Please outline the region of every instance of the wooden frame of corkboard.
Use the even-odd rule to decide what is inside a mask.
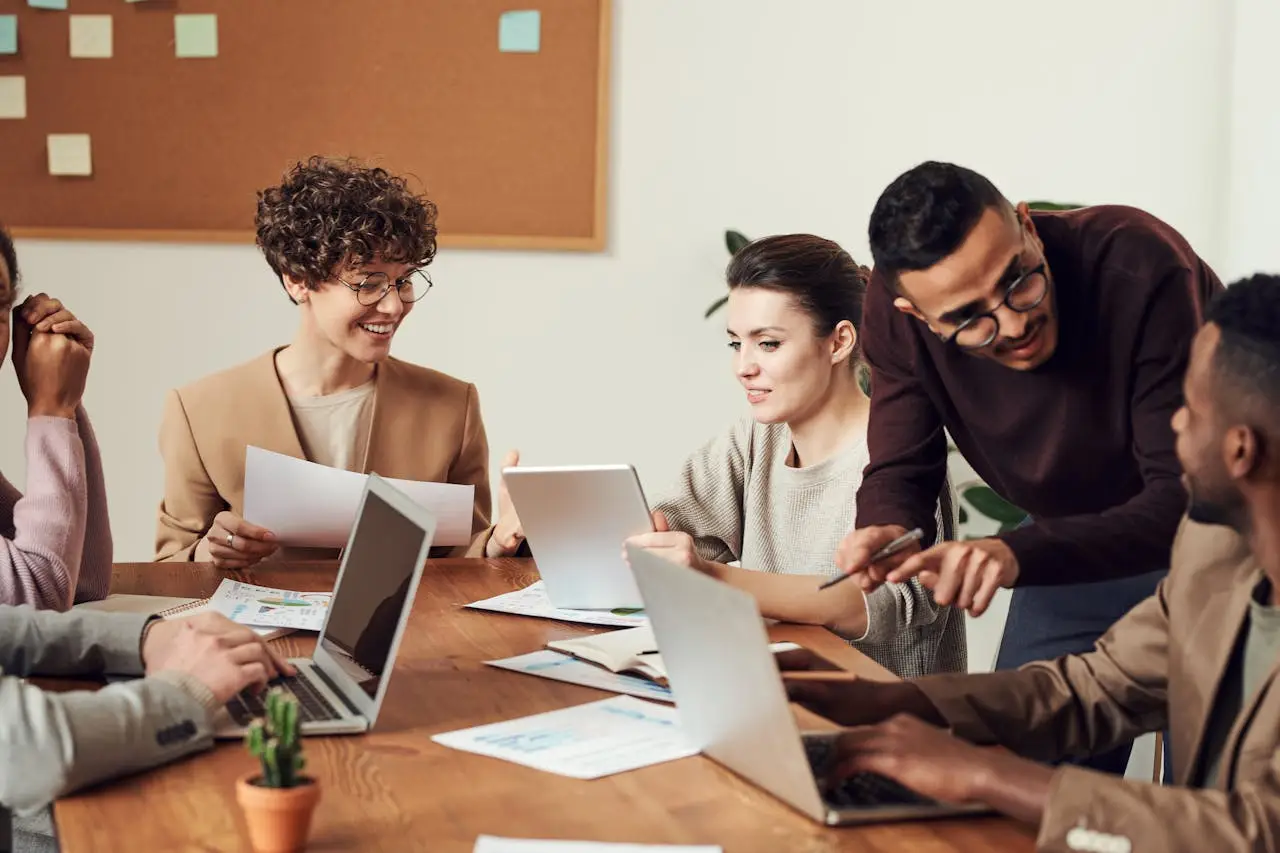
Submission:
[[[0,0],[0,12],[19,15],[19,55],[0,57],[0,75],[26,75],[28,118],[0,121],[0,218],[18,238],[219,243],[252,242],[256,190],[277,183],[289,165],[310,155],[351,156],[405,175],[440,207],[440,244],[455,247],[597,251],[605,249],[612,0],[465,0],[378,0],[376,16],[362,0],[274,0],[269,4],[245,4],[240,0],[152,0],[126,4],[116,0],[74,0],[72,13],[113,15],[114,56],[109,59],[72,59],[68,51],[69,12],[29,9],[25,0]],[[55,177],[48,175],[45,140],[48,133],[90,133],[93,143],[93,177]],[[176,59],[173,16],[178,13],[218,14],[219,57],[211,59]],[[501,53],[498,48],[499,15],[520,8],[541,12],[541,44],[538,53]]]

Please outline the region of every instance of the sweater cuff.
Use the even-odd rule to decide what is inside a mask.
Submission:
[[[156,680],[171,684],[183,690],[203,707],[211,713],[221,707],[222,703],[218,701],[209,687],[189,673],[173,670],[165,670],[153,676]]]

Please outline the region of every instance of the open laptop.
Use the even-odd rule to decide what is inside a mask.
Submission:
[[[375,474],[369,475],[343,556],[329,609],[312,657],[291,659],[298,674],[274,681],[298,697],[300,728],[305,735],[363,733],[375,725],[436,528],[435,516]],[[263,697],[246,690],[227,703],[214,720],[215,737],[240,737],[254,718],[263,715]]]
[[[763,621],[751,595],[690,569],[672,563],[642,549],[626,546],[676,702],[682,727],[704,754],[817,821],[833,826],[990,812],[985,807],[955,806],[925,799],[893,781],[874,774],[862,774],[827,784],[822,778],[834,769],[834,744],[830,733],[800,732],[787,698]]]
[[[650,512],[635,469],[630,464],[544,467],[504,467],[503,476],[553,607],[575,609],[641,608],[641,597],[622,553],[623,541],[633,535],[652,531]]]

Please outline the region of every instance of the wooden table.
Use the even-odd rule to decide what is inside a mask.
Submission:
[[[547,641],[589,634],[596,629],[548,620],[462,609],[461,605],[523,586],[537,578],[531,561],[440,560],[428,564],[375,732],[361,736],[310,737],[306,742],[309,772],[322,779],[323,797],[315,815],[309,850],[471,852],[477,835],[677,844],[719,844],[728,853],[859,851],[986,851],[1008,853],[1033,850],[1034,834],[1026,827],[998,818],[916,822],[843,829],[824,828],[701,755],[591,781],[576,780],[436,745],[430,735],[574,705],[612,695],[588,688],[488,667],[481,662],[541,649]],[[256,766],[239,743],[227,743],[175,764],[60,800],[54,809],[63,851],[248,851],[247,838],[234,797],[234,780]],[[224,575],[206,564],[118,564],[111,591],[165,595],[208,596]],[[270,566],[225,574],[243,581],[306,591],[332,589],[336,566],[311,563]],[[824,629],[775,625],[773,636],[801,643],[869,677],[893,677]],[[310,654],[315,635],[294,635],[276,640],[290,654]]]

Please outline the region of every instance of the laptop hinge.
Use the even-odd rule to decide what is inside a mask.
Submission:
[[[352,716],[362,716],[360,711],[338,686],[330,676],[319,666],[313,663],[309,670],[320,678],[329,688],[335,695],[339,697]]]

